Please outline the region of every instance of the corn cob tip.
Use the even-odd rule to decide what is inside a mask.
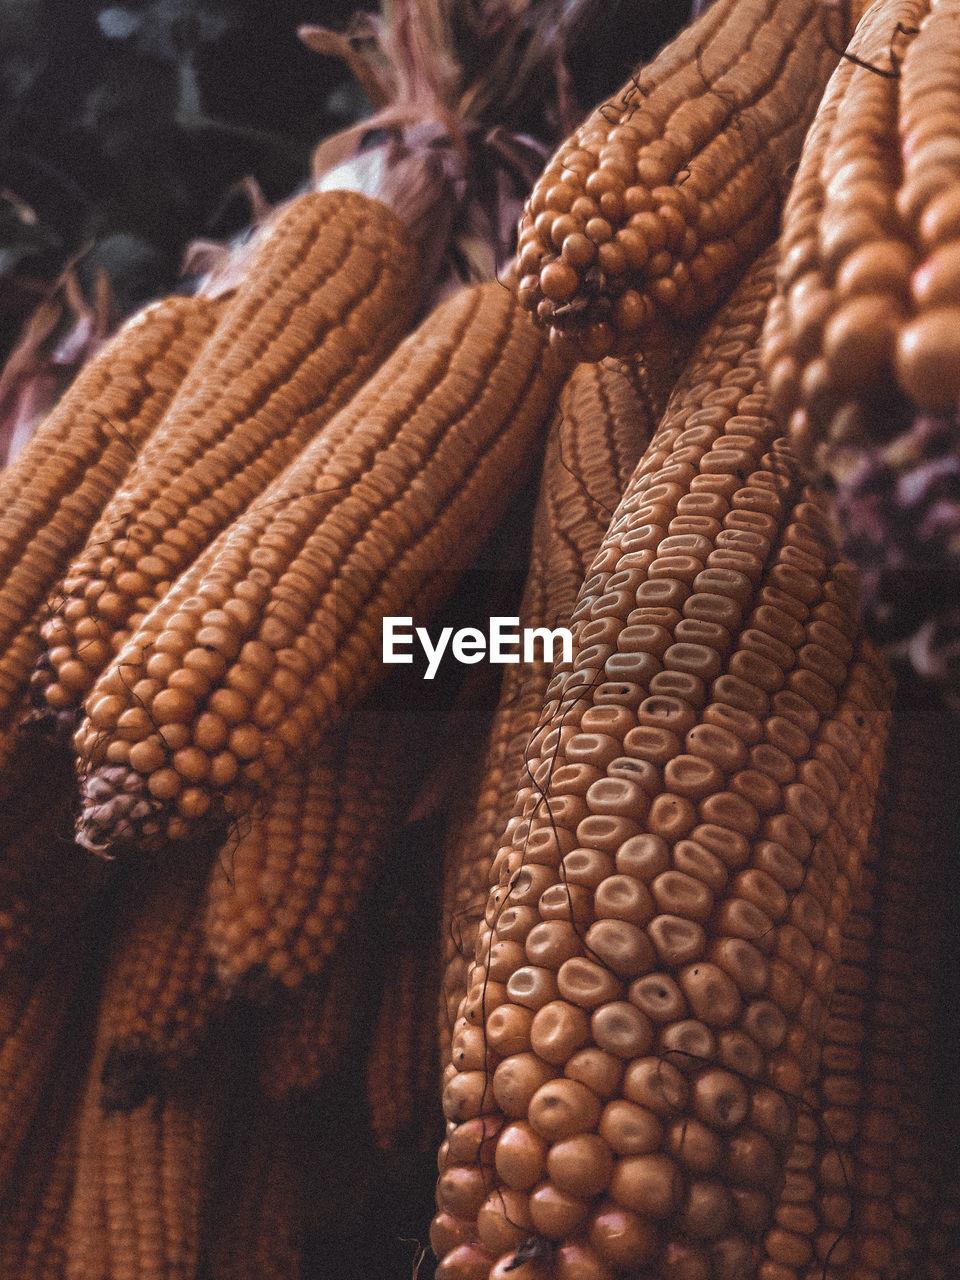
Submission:
[[[81,808],[74,833],[78,844],[100,857],[112,860],[124,846],[135,843],[139,847],[154,845],[162,828],[157,813],[160,806],[147,792],[145,779],[139,774],[123,766],[109,764],[96,768],[83,780],[81,790]]]

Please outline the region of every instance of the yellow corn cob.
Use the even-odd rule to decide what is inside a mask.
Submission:
[[[207,950],[204,925],[205,887],[210,859],[193,850],[177,865],[166,865],[145,882],[141,874],[119,910],[120,926],[109,957],[98,1016],[98,1035],[107,1047],[103,1070],[101,1104],[105,1110],[129,1110],[160,1089],[163,1076],[178,1069],[196,1053],[227,997]]]
[[[370,688],[379,670],[383,616],[410,614],[422,622],[491,530],[533,455],[561,370],[545,356],[542,337],[500,284],[465,288],[433,313],[306,450],[195,563],[133,635],[87,698],[87,716],[75,739],[85,777],[86,806],[79,827],[83,844],[101,851],[118,841],[184,835],[190,824],[223,810],[237,815],[250,806],[254,792],[286,771],[292,754],[319,732],[332,729]]]
[[[223,1186],[217,1196],[218,1206],[214,1236],[209,1263],[211,1280],[299,1280],[301,1266],[304,1203],[302,1142],[297,1141],[291,1117],[258,1101],[251,1118],[237,1130],[223,1166]]]
[[[563,387],[546,449],[532,537],[531,566],[519,611],[520,628],[565,626],[589,564],[628,480],[664,408],[669,391],[680,369],[687,341],[682,333],[671,330],[642,356],[615,365],[583,364],[576,367]],[[487,890],[489,868],[523,774],[523,747],[536,722],[552,668],[540,659],[507,666],[479,783],[468,807],[447,842],[442,938],[443,993],[440,1024],[441,1060],[448,1060],[452,1029]]]
[[[442,1151],[432,1240],[441,1280],[547,1276],[546,1256],[557,1274],[605,1276],[614,1270],[700,1275],[745,1273],[767,1225],[793,1137],[796,1095],[814,1078],[844,919],[866,842],[888,716],[889,683],[868,649],[857,649],[855,592],[819,509],[771,420],[758,368],[760,327],[773,282],[773,258],[765,256],[700,342],[600,547],[573,614],[574,660],[557,671],[527,753],[531,781],[518,792],[511,838],[500,848],[443,1094],[449,1134]]]
[[[944,926],[943,889],[957,787],[943,784],[944,745],[953,730],[948,716],[921,690],[908,683],[895,702],[888,763],[861,884],[845,922],[836,991],[825,1027],[822,1073],[800,1116],[797,1144],[788,1162],[786,1184],[765,1243],[757,1280],[799,1280],[814,1271],[828,1280],[873,1276],[905,1278],[924,1275],[927,1248],[922,1223],[934,1189],[956,1157],[937,1138],[943,1122],[937,1026],[944,1014],[937,1003],[950,935]]]
[[[67,1220],[65,1280],[195,1280],[200,1254],[202,1221],[210,1191],[211,1161],[215,1155],[230,1079],[224,1060],[215,1057],[169,1083],[161,1097],[150,1099],[132,1111],[104,1113],[100,1105],[100,1082],[106,1047],[101,1040],[94,1055],[81,1110],[74,1184]]]
[[[520,300],[547,326],[575,338],[590,359],[614,350],[636,349],[644,329],[658,312],[686,316],[704,313],[725,294],[773,233],[785,172],[799,154],[803,137],[837,57],[828,42],[828,20],[820,0],[717,0],[646,67],[639,70],[616,97],[597,108],[552,158],[530,195],[521,224],[518,255]]]
[[[323,971],[384,859],[388,833],[399,816],[398,801],[404,776],[409,772],[407,722],[393,700],[360,709],[346,727],[322,738],[316,749],[279,780],[263,810],[242,824],[239,834],[223,848],[212,866],[207,892],[206,939],[224,987],[274,997],[276,982],[290,988]]]
[[[774,409],[805,456],[829,435],[841,439],[857,433],[884,440],[890,433],[889,417],[900,392],[920,406],[954,405],[960,385],[957,338],[960,292],[956,284],[957,190],[960,167],[951,125],[960,101],[960,79],[956,74],[958,6],[919,0],[881,0],[865,16],[849,49],[859,61],[844,60],[835,72],[808,137],[784,215],[778,299],[769,316],[764,355]]]
[[[75,709],[116,649],[114,635],[134,625],[197,554],[262,490],[368,378],[409,326],[417,303],[417,259],[400,221],[386,206],[355,192],[307,193],[285,206],[267,230],[236,293],[157,434],[99,520],[81,554],[72,562],[43,633],[50,676],[42,695],[52,710]]]
[[[221,304],[202,297],[172,297],[153,304],[129,320],[82,371],[9,468],[0,473],[0,731],[10,730],[40,648],[34,618],[73,554],[77,552],[162,415],[215,323]],[[50,599],[49,609],[59,608],[56,598]]]

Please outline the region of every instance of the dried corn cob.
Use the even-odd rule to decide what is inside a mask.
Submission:
[[[163,1074],[174,1072],[195,1055],[227,997],[206,947],[204,923],[206,882],[212,850],[203,855],[193,849],[176,865],[163,865],[144,883],[141,875],[118,912],[121,921],[108,963],[98,1016],[98,1035],[107,1047],[103,1069],[101,1105],[106,1110],[129,1110],[160,1089]]]
[[[952,732],[946,716],[923,692],[908,684],[896,702],[888,763],[863,877],[842,930],[843,940],[835,993],[825,1027],[822,1076],[810,1091],[798,1127],[798,1142],[788,1162],[786,1184],[766,1240],[756,1280],[799,1280],[814,1271],[828,1280],[865,1276],[910,1277],[924,1275],[923,1215],[945,1165],[934,1163],[943,1119],[937,1101],[942,1095],[936,1062],[937,995],[949,940],[943,924],[943,884],[957,787],[943,785],[943,745]]]
[[[250,994],[271,993],[273,982],[292,988],[323,970],[384,859],[388,835],[399,817],[399,802],[409,770],[411,733],[402,709],[390,700],[361,708],[345,728],[324,737],[306,760],[294,764],[277,784],[262,813],[255,813],[218,855],[209,877],[205,928],[208,948],[223,986]]]
[[[960,225],[955,214],[960,163],[952,123],[959,100],[957,7],[917,0],[884,0],[866,16],[851,47],[861,63],[844,62],[834,75],[806,144],[793,193],[786,207],[777,304],[770,311],[764,354],[775,409],[799,451],[836,490],[833,507],[845,551],[861,575],[867,621],[873,633],[921,674],[937,680],[957,699],[956,652],[960,634],[957,477],[960,473],[956,420],[960,287],[955,266]]]
[[[382,617],[408,612],[422,622],[486,537],[530,462],[561,371],[545,354],[541,336],[498,283],[464,289],[435,311],[302,454],[182,577],[119,654],[88,697],[88,716],[75,737],[86,780],[86,809],[80,820],[81,842],[100,852],[119,841],[181,835],[208,814],[244,812],[257,789],[286,770],[291,754],[320,731],[330,731],[369,689],[379,668]]]
[[[294,1134],[292,1117],[255,1101],[251,1122],[238,1128],[224,1164],[223,1185],[217,1199],[219,1207],[209,1263],[211,1280],[296,1280],[300,1277],[304,1212],[302,1163],[305,1157]]]
[[[370,976],[355,949],[343,946],[331,960],[322,978],[305,981],[292,992],[276,996],[259,1021],[259,1080],[264,1093],[271,1101],[278,1102],[311,1092],[342,1065],[344,1054],[356,1031],[359,1013],[364,1007],[363,981]]]
[[[67,1224],[65,1280],[195,1280],[200,1253],[202,1223],[209,1194],[210,1170],[216,1154],[233,1064],[216,1057],[169,1083],[162,1096],[148,1101],[132,1111],[104,1113],[100,1105],[100,1080],[107,1046],[100,1040],[92,1062],[80,1117],[77,1165]]]
[[[62,1280],[66,1258],[65,1245],[65,1218],[70,1198],[77,1142],[76,1120],[66,1125],[58,1136],[49,1134],[44,1142],[38,1137],[31,1153],[32,1159],[18,1181],[16,1193],[3,1207],[0,1231],[0,1273],[22,1280]]]
[[[392,876],[385,877],[372,913],[386,933],[386,956],[378,1004],[371,1021],[372,1029],[366,1065],[366,1096],[373,1135],[378,1149],[400,1157],[404,1162],[435,1149],[443,1125],[437,1098],[438,1067],[435,1016],[439,978],[437,924],[439,866],[436,838],[416,827],[406,833],[404,847],[395,850],[391,862]]]
[[[949,130],[960,92],[956,70],[957,6],[920,0],[882,0],[865,16],[850,47],[857,61],[844,60],[833,75],[806,144],[784,216],[778,302],[771,312],[764,343],[774,408],[807,453],[828,434],[859,430],[882,440],[890,434],[886,422],[890,396],[899,393],[927,408],[954,404],[959,390],[955,312],[960,313],[960,293],[953,281],[956,191],[960,165]]]
[[[614,364],[577,365],[562,389],[547,446],[534,523],[531,566],[519,612],[520,628],[566,626],[578,591],[610,517],[662,411],[689,344],[685,334],[671,328],[642,356]],[[448,1061],[453,1025],[486,896],[489,869],[523,775],[523,748],[536,723],[552,667],[543,659],[507,666],[478,786],[447,841],[442,938],[443,991],[440,1022],[441,1061]]]
[[[520,301],[558,334],[571,335],[594,360],[612,350],[634,350],[655,314],[702,315],[724,295],[774,231],[784,171],[798,157],[803,137],[837,57],[829,45],[825,6],[816,0],[718,0],[632,79],[615,98],[601,105],[560,148],[533,189],[521,222],[518,256]]]
[[[34,616],[73,555],[77,552],[162,415],[216,321],[221,304],[201,297],[172,297],[153,304],[132,318],[83,370],[10,467],[0,473],[0,652],[4,653],[0,684],[0,731],[11,725],[39,650]],[[59,601],[52,597],[49,608],[56,610]]]
[[[4,973],[0,982],[0,1151],[0,1203],[14,1184],[18,1157],[37,1110],[44,1098],[44,1087],[55,1070],[58,1057],[64,1050],[64,1033],[77,998],[84,966],[82,953],[64,958],[64,948],[58,947],[39,973],[30,968],[15,966]]]
[[[443,1093],[448,1122],[432,1236],[440,1278],[542,1276],[545,1251],[557,1275],[607,1276],[612,1270],[717,1276],[745,1273],[772,1211],[796,1123],[793,1097],[814,1077],[844,918],[869,825],[888,715],[889,687],[868,650],[856,649],[856,595],[821,514],[771,419],[758,369],[760,328],[773,283],[773,259],[765,256],[700,342],[604,539],[573,615],[574,661],[558,669],[527,753],[531,782],[517,793],[516,824],[493,864],[494,877]]]
[[[121,635],[150,610],[172,581],[197,555],[280,471],[361,386],[406,331],[417,304],[417,260],[401,223],[385,205],[352,192],[307,193],[284,207],[263,236],[236,293],[157,434],[106,510],[63,580],[63,598],[43,632],[50,673],[41,695],[53,712],[78,709],[88,689],[115,652]]]
[[[62,1280],[64,1272],[66,1215],[71,1193],[77,1146],[80,1090],[91,1046],[89,1031],[96,983],[85,984],[78,994],[76,984],[66,983],[71,1006],[60,1036],[59,1051],[48,1080],[36,1089],[39,1101],[30,1108],[35,1114],[10,1180],[9,1192],[0,1198],[0,1274],[23,1280]],[[75,974],[84,956],[73,954],[70,965]]]

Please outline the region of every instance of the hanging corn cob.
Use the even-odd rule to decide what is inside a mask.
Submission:
[[[425,832],[415,827],[398,836],[388,876],[384,877],[373,910],[384,931],[383,954],[386,958],[377,1004],[371,1015],[365,1082],[371,1128],[377,1148],[396,1157],[404,1165],[435,1148],[442,1123],[437,1092],[438,1068],[435,1021],[439,980],[437,931],[440,865],[429,824]]]
[[[258,1021],[259,1059],[259,1081],[264,1094],[272,1101],[279,1102],[310,1093],[342,1066],[343,1058],[356,1033],[359,1017],[366,1011],[365,984],[371,977],[357,948],[341,945],[322,978],[306,981],[290,994],[275,995],[271,1005]]]
[[[529,575],[519,610],[519,627],[552,629],[567,623],[578,591],[610,517],[664,407],[682,363],[686,335],[674,329],[644,355],[616,365],[582,364],[576,367],[562,389],[547,446],[535,516]],[[487,891],[489,869],[523,775],[523,747],[536,724],[552,665],[541,659],[507,666],[479,785],[447,841],[445,901],[441,924],[444,1006],[440,1020],[441,1061],[448,1060],[452,1030]]]
[[[44,1133],[32,1134],[31,1159],[26,1170],[20,1169],[21,1176],[15,1193],[2,1208],[3,1225],[0,1229],[0,1269],[4,1275],[16,1276],[20,1280],[63,1280],[65,1260],[65,1217],[70,1198],[76,1149],[76,1121],[66,1125],[59,1135]]]
[[[92,1059],[79,1122],[78,1154],[67,1224],[64,1280],[195,1280],[200,1256],[202,1222],[211,1192],[210,1178],[220,1138],[234,1066],[220,1054],[168,1084],[161,1097],[151,1099],[129,1112],[104,1113],[99,1102],[106,1045],[101,1041]]]
[[[322,738],[317,748],[281,778],[261,813],[255,813],[218,855],[212,867],[207,892],[206,943],[224,987],[267,998],[274,993],[274,983],[290,989],[323,971],[382,863],[410,769],[410,724],[392,700],[359,709],[346,726]]]
[[[885,780],[860,887],[854,894],[843,934],[836,989],[825,1024],[822,1075],[809,1092],[798,1122],[798,1141],[787,1164],[786,1183],[765,1242],[757,1280],[799,1280],[814,1269],[828,1280],[857,1276],[911,1277],[926,1275],[925,1208],[954,1157],[938,1138],[935,1102],[943,1087],[937,1026],[944,1013],[938,1006],[947,942],[942,885],[957,788],[943,779],[943,751],[952,729],[942,709],[910,683],[898,695]]]
[[[883,0],[865,18],[850,49],[858,58],[837,68],[807,142],[785,215],[778,297],[767,326],[764,355],[774,406],[799,451],[834,491],[833,508],[846,552],[860,574],[868,623],[877,637],[957,700],[960,570],[955,543],[960,522],[956,406],[960,394],[956,214],[960,162],[952,122],[959,99],[957,7],[918,0]]]
[[[212,851],[193,850],[179,864],[163,866],[144,884],[142,875],[121,900],[118,912],[118,927],[107,966],[98,1014],[98,1034],[106,1049],[102,1075],[101,1105],[105,1111],[132,1109],[161,1088],[164,1077],[175,1072],[195,1056],[227,998],[206,947],[204,924],[205,888]]]
[[[304,1207],[302,1140],[298,1140],[293,1119],[279,1108],[265,1106],[262,1100],[249,1100],[254,1108],[250,1124],[242,1126],[235,1135],[223,1166],[222,1186],[216,1197],[218,1207],[209,1263],[211,1280],[300,1280]]]
[[[9,1194],[15,1179],[18,1157],[35,1115],[44,1098],[44,1088],[56,1068],[57,1059],[65,1050],[65,1034],[80,988],[84,965],[82,953],[67,960],[62,945],[50,955],[39,973],[28,968],[13,967],[0,978],[0,1150],[0,1203]]]
[[[128,631],[151,609],[172,581],[283,468],[362,385],[404,333],[418,304],[417,260],[401,223],[384,205],[351,192],[303,195],[283,208],[263,232],[239,288],[157,433],[99,520],[84,549],[68,568],[52,617],[44,627],[46,682],[38,676],[43,702],[56,713],[77,707]]]
[[[816,507],[771,419],[757,366],[759,333],[773,281],[773,259],[767,254],[700,342],[601,545],[573,615],[574,662],[557,670],[527,755],[530,783],[519,790],[511,836],[494,859],[492,888],[446,1077],[443,1106],[448,1119],[432,1237],[442,1279],[546,1276],[545,1255],[560,1275],[674,1267],[704,1276],[745,1271],[773,1206],[758,1190],[777,1188],[793,1134],[795,1094],[813,1079],[851,885],[859,873],[888,716],[887,676],[857,641],[855,592]]]
[[[218,301],[199,297],[172,297],[151,305],[131,319],[82,371],[9,468],[0,473],[0,652],[3,656],[0,678],[0,734],[11,729],[40,649],[37,623],[47,616],[41,606],[135,460],[213,328],[220,309]],[[81,628],[81,642],[96,651],[96,637]],[[54,592],[47,605],[55,613],[63,603]]]
[[[319,732],[331,730],[371,686],[379,668],[383,616],[406,612],[423,621],[482,543],[531,462],[561,369],[543,355],[543,340],[501,285],[468,287],[436,310],[304,452],[195,563],[133,635],[87,698],[88,716],[75,737],[87,793],[80,839],[98,851],[124,840],[182,836],[195,823],[221,810],[236,815],[249,808],[255,792],[287,769],[292,754]]]
[[[68,982],[63,967],[54,977],[63,987],[70,1007],[61,1030],[56,1055],[46,1058],[45,1078],[36,1073],[27,1088],[37,1099],[26,1104],[32,1118],[6,1190],[0,1194],[0,1274],[23,1280],[63,1280],[65,1260],[65,1230],[76,1159],[79,1110],[79,1095],[90,1047],[94,982]],[[83,970],[85,977],[93,977],[82,950],[69,958],[75,980]],[[27,1054],[37,1054],[44,1034],[28,1036]],[[3,1134],[4,1160],[6,1164],[10,1133]],[[47,1016],[57,1020],[56,1010],[48,1003]],[[19,1091],[15,1085],[11,1100],[16,1104]]]
[[[574,338],[589,359],[636,348],[656,314],[687,316],[704,313],[726,294],[773,232],[782,194],[783,174],[799,154],[803,137],[837,57],[830,47],[826,7],[817,0],[717,0],[646,67],[639,70],[615,98],[601,105],[559,149],[532,190],[521,222],[518,252],[519,298],[554,333]]]

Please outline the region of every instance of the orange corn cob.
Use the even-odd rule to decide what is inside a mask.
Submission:
[[[258,1101],[250,1119],[238,1129],[224,1165],[223,1187],[217,1198],[219,1205],[209,1263],[211,1280],[297,1280],[301,1274],[302,1235],[304,1222],[303,1153],[295,1135],[291,1117]]]
[[[98,1016],[98,1034],[107,1047],[103,1069],[101,1105],[107,1110],[129,1110],[159,1089],[164,1075],[176,1071],[195,1055],[226,998],[207,950],[204,925],[205,885],[210,861],[191,850],[178,866],[166,865],[145,884],[141,876],[119,911],[120,925],[107,966]]]
[[[519,610],[519,626],[553,628],[566,625],[580,586],[611,515],[661,413],[680,368],[687,343],[683,334],[671,330],[642,357],[615,364],[577,365],[562,389],[546,450],[534,524],[529,575]],[[507,665],[481,777],[471,802],[448,838],[442,923],[443,993],[440,1025],[441,1059],[449,1057],[449,1043],[468,963],[473,953],[477,923],[486,898],[489,869],[523,774],[523,747],[536,722],[552,667],[542,660]]]
[[[2,1207],[0,1233],[0,1274],[23,1280],[63,1280],[65,1260],[65,1219],[71,1193],[77,1134],[75,1121],[67,1124],[60,1134],[43,1134],[44,1146],[37,1142],[26,1170],[21,1170],[16,1192]]]
[[[806,455],[827,441],[835,445],[851,438],[889,439],[901,398],[924,408],[953,408],[960,388],[958,325],[960,298],[956,265],[959,230],[957,192],[960,164],[952,132],[959,101],[957,5],[915,0],[884,0],[871,8],[850,46],[858,61],[844,60],[834,74],[804,148],[795,183],[785,209],[778,300],[771,313],[764,345],[774,408]]]
[[[278,1102],[312,1092],[343,1064],[344,1055],[356,1030],[359,1012],[364,1006],[363,980],[371,978],[355,948],[345,947],[337,951],[321,979],[305,981],[292,992],[277,997],[260,1019],[259,1081],[264,1093],[271,1101]]]
[[[417,304],[417,257],[398,218],[383,204],[353,192],[307,193],[283,207],[264,234],[239,287],[157,434],[101,517],[81,554],[71,564],[43,635],[47,648],[43,663],[51,669],[42,696],[53,711],[78,710],[87,691],[114,654],[121,635],[150,610],[176,576],[265,487],[368,378],[407,329]]]
[[[767,1225],[793,1138],[796,1096],[814,1078],[844,920],[869,829],[888,717],[889,681],[869,649],[857,643],[855,592],[822,515],[771,419],[759,371],[758,337],[773,281],[773,259],[764,257],[699,343],[591,567],[572,617],[574,660],[558,669],[527,752],[529,783],[518,791],[512,833],[494,859],[491,890],[445,1079],[444,1108],[448,1120],[432,1235],[440,1279],[530,1280],[552,1274],[745,1274]]]
[[[250,994],[274,994],[273,982],[292,988],[321,973],[340,941],[386,854],[387,835],[399,817],[398,803],[409,768],[409,725],[393,701],[361,708],[344,728],[322,738],[309,758],[295,764],[277,784],[262,813],[255,813],[217,856],[209,877],[205,926],[207,944],[223,986]]]
[[[66,1028],[77,999],[84,962],[82,953],[69,956],[69,964],[59,948],[39,972],[17,966],[5,971],[0,982],[0,1204],[15,1183],[18,1157],[35,1115],[44,1098],[44,1087],[57,1070],[58,1057],[64,1053]]]
[[[518,255],[520,300],[546,326],[576,339],[589,358],[636,347],[655,314],[702,315],[728,291],[773,232],[781,199],[784,172],[799,154],[803,138],[838,54],[830,48],[826,6],[815,0],[716,0],[645,68],[641,68],[612,100],[603,103],[557,151],[532,191],[521,223]]]
[[[208,298],[175,296],[150,305],[127,322],[82,371],[9,468],[0,473],[0,731],[10,732],[40,648],[35,622],[46,615],[39,608],[88,534],[163,414],[214,325],[221,305]],[[52,596],[48,607],[56,611],[59,602]]]
[[[162,1097],[152,1098],[130,1112],[103,1112],[100,1103],[100,1080],[106,1048],[101,1040],[94,1056],[81,1111],[74,1185],[67,1221],[64,1280],[195,1280],[200,1255],[202,1223],[210,1193],[211,1162],[215,1156],[230,1079],[222,1059],[205,1062],[196,1072],[186,1073],[167,1086]]]
[[[464,289],[436,310],[303,453],[194,564],[131,638],[87,698],[88,717],[76,734],[86,799],[79,827],[82,843],[101,852],[123,840],[182,836],[192,824],[223,811],[237,815],[250,807],[255,792],[284,774],[294,753],[321,731],[331,731],[368,690],[379,672],[383,616],[409,614],[422,623],[489,533],[532,458],[561,368],[545,358],[542,338],[505,289],[496,283]]]
[[[64,986],[70,1006],[60,1034],[59,1051],[49,1063],[48,1080],[32,1083],[37,1101],[28,1107],[34,1117],[22,1143],[6,1192],[0,1195],[0,1274],[23,1280],[63,1280],[65,1260],[65,1229],[76,1158],[80,1090],[90,1049],[90,1025],[95,984],[85,984],[78,994],[77,984],[66,981],[63,967],[55,979]],[[70,968],[75,974],[84,957],[75,953],[70,958]],[[11,1134],[3,1134],[5,1163]],[[34,1035],[32,1049],[38,1050],[40,1037]]]
[[[437,925],[439,862],[431,836],[415,830],[407,833],[407,842],[414,847],[399,847],[391,861],[392,877],[385,878],[373,912],[385,934],[386,961],[377,1008],[371,1020],[372,1028],[366,1064],[366,1098],[374,1140],[379,1149],[401,1157],[404,1161],[435,1148],[442,1123],[437,1097],[438,1064],[435,1019],[439,975]]]
[[[949,946],[942,889],[956,798],[956,751],[947,751],[955,772],[944,781],[944,745],[953,731],[948,716],[916,684],[906,684],[896,700],[887,768],[862,879],[845,924],[835,993],[825,1027],[822,1075],[808,1094],[773,1228],[767,1235],[757,1280],[798,1280],[814,1270],[828,1280],[872,1275],[903,1278],[923,1275],[929,1249],[924,1230],[936,1186],[956,1158],[937,1136],[944,1122],[940,1022],[944,1016],[942,976]]]

